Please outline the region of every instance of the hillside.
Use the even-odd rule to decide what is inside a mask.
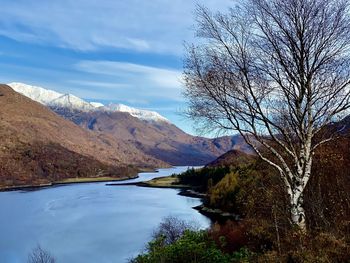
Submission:
[[[215,160],[207,164],[206,167],[237,167],[243,164],[246,164],[256,159],[257,158],[255,155],[246,153],[238,150],[231,150],[226,153],[220,156]]]
[[[146,154],[154,157],[172,165],[203,165],[215,159],[219,156],[232,149],[236,149],[249,150],[239,136],[229,137],[222,137],[215,139],[210,139],[201,137],[191,136],[169,122],[165,121],[147,121],[134,117],[127,113],[123,112],[115,112],[97,111],[91,112],[75,111],[64,109],[57,109],[56,107],[55,111],[62,116],[85,128],[99,133],[111,135],[113,137],[127,142]]]
[[[88,130],[93,132],[99,136],[106,136],[120,142],[127,146],[125,150],[152,157],[172,165],[203,165],[214,160],[219,156],[232,149],[250,153],[251,149],[246,144],[241,136],[228,136],[211,139],[189,135],[183,131],[157,112],[137,109],[120,104],[115,104],[111,103],[107,105],[97,102],[87,102],[71,94],[61,94],[57,92],[39,87],[27,85],[22,83],[11,83],[10,86],[18,92],[48,107],[63,117]],[[133,162],[132,157],[127,160]]]
[[[165,166],[166,164],[147,155],[131,147],[124,142],[120,142],[107,135],[97,134],[79,127],[73,123],[62,118],[44,106],[15,92],[9,87],[5,85],[0,85],[0,138],[1,142],[0,155],[0,185],[13,185],[39,183],[70,177],[77,177],[105,175],[124,177],[133,169],[127,165],[132,164],[142,167],[152,167]]]

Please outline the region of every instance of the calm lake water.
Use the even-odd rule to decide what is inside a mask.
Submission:
[[[201,200],[177,195],[178,190],[172,189],[161,189],[132,186],[105,186],[106,183],[89,183],[85,184],[75,184],[48,188],[35,191],[0,192],[0,263],[25,263],[29,252],[39,244],[54,255],[58,263],[83,263],[127,262],[128,258],[137,255],[151,238],[152,232],[158,225],[164,217],[171,215],[190,221],[196,221],[202,228],[209,227],[210,221],[191,207],[201,204]],[[123,182],[141,181],[184,171],[188,167],[176,167],[168,169],[160,169],[158,173],[142,173],[139,178]]]

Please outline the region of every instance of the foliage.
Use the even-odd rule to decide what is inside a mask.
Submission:
[[[217,207],[223,210],[233,210],[235,207],[235,197],[238,191],[238,174],[234,172],[230,172],[221,180],[214,186],[211,187],[208,192],[209,196],[209,205],[212,206]]]
[[[185,172],[178,175],[179,179],[179,184],[189,185],[195,188],[199,191],[203,191],[203,192],[208,190],[208,183],[210,180],[210,186],[214,185],[220,181],[230,170],[230,168],[226,167],[221,167],[211,168],[205,167],[201,169],[189,169]]]
[[[220,248],[220,249],[226,253],[234,253],[242,249],[246,246],[247,242],[246,232],[247,230],[245,225],[239,222],[228,220],[224,224],[214,223],[208,231],[210,236],[216,243]]]
[[[160,262],[165,263],[183,263],[187,262],[200,263],[205,263],[246,262],[252,255],[248,249],[241,247],[240,249],[231,252],[223,249],[227,244],[225,241],[225,237],[221,236],[216,239],[212,233],[212,232],[205,230],[195,230],[192,224],[181,220],[175,217],[168,217],[163,219],[163,220],[153,235],[153,240],[149,242],[144,253],[139,255],[135,258],[130,260],[131,263],[156,263]]]
[[[243,258],[247,258],[251,255],[245,250],[240,251],[232,255],[227,254],[222,252],[216,244],[210,238],[207,231],[192,231],[188,230],[184,232],[183,236],[170,245],[166,245],[164,241],[164,237],[159,237],[148,244],[147,252],[130,261],[134,263],[156,263],[160,262],[167,263],[182,263],[186,262],[201,263],[205,263],[212,262],[210,263],[241,262]]]
[[[197,226],[193,223],[190,223],[173,216],[169,216],[165,218],[164,218],[158,227],[154,232],[152,237],[156,240],[160,238],[161,238],[164,245],[169,245],[175,242],[184,235],[184,234],[186,230],[190,230],[194,231],[197,230]]]
[[[305,193],[305,208],[308,215],[309,232],[305,235],[295,229],[289,218],[289,204],[283,183],[275,170],[259,159],[247,166],[233,167],[224,171],[227,173],[219,180],[214,180],[210,177],[205,175],[204,171],[192,171],[186,175],[198,176],[203,184],[202,189],[207,187],[208,198],[203,202],[208,206],[230,212],[239,213],[243,220],[239,222],[233,222],[229,221],[223,224],[215,224],[208,230],[208,234],[222,252],[232,255],[245,248],[255,253],[254,257],[251,262],[346,262],[350,260],[350,225],[349,186],[350,140],[347,136],[331,144],[326,144],[316,152],[314,166],[315,175],[310,181]],[[206,174],[211,169],[205,168]],[[190,178],[185,178],[190,182]]]

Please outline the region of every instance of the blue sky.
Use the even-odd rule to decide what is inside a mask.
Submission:
[[[181,77],[184,53],[183,42],[193,42],[195,33],[193,29],[195,24],[194,11],[197,3],[214,10],[225,10],[233,3],[229,0],[201,0],[197,1],[185,0],[1,0],[0,19],[0,74],[1,82],[6,83],[15,81],[44,87],[66,93],[71,93],[82,98],[92,101],[123,103],[135,107],[157,111],[188,132],[193,133],[192,123],[180,114],[186,106],[182,93]]]

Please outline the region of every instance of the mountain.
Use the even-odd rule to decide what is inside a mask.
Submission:
[[[136,171],[130,164],[140,167],[161,167],[167,164],[146,154],[124,141],[120,141],[107,134],[96,133],[78,126],[72,122],[61,117],[46,107],[16,92],[6,85],[0,85],[0,138],[1,142],[0,153],[0,186],[33,184],[52,182],[66,178],[79,177],[112,176],[125,177],[132,172]]]
[[[235,167],[239,166],[243,164],[246,164],[256,159],[256,155],[250,154],[248,154],[244,152],[236,150],[231,150],[220,156],[215,160],[206,165],[208,167],[221,167],[230,166]]]
[[[111,135],[119,140],[123,140],[134,146],[146,154],[173,165],[204,165],[230,150],[234,149],[249,153],[253,152],[246,144],[241,136],[228,136],[211,139],[189,135],[170,122],[162,120],[158,121],[146,121],[132,116],[124,112],[107,112],[103,111],[93,112],[67,112],[57,111],[57,113],[86,129]]]
[[[11,83],[7,85],[9,86],[15,91],[33,100],[45,105],[48,105],[51,101],[56,99],[62,96],[63,94],[57,92],[52,90],[48,90],[43,88],[29,85],[21,83]]]
[[[211,139],[189,135],[180,129],[158,113],[153,111],[137,109],[121,104],[112,104],[104,105],[98,102],[89,103],[72,95],[65,95],[41,88],[18,83],[8,84],[22,94],[47,106],[58,114],[80,126],[97,134],[111,137],[120,142],[124,142],[133,151],[137,151],[172,165],[203,165],[214,160],[219,156],[232,149],[239,150],[245,152],[251,152],[250,148],[247,146],[241,136],[228,136]],[[62,96],[73,98],[61,100]],[[55,103],[58,99],[61,103]]]
[[[168,122],[141,121],[127,113],[121,112],[94,112],[90,113],[82,112],[64,112],[60,111],[58,113],[82,127],[93,131],[111,135],[115,138],[126,141],[143,152],[156,158],[173,165],[202,165],[215,158],[233,147],[234,140],[229,137],[225,139],[217,140],[208,139],[200,137],[195,137],[187,134],[174,125]]]
[[[52,90],[45,89],[41,87],[33,86],[21,83],[12,82],[7,85],[13,88],[12,89],[21,94],[29,98],[53,109],[53,110],[61,108],[86,112],[98,111],[111,112],[123,112],[128,113],[133,116],[142,120],[151,121],[169,121],[164,117],[159,114],[159,113],[152,111],[136,109],[122,104],[118,104],[112,103],[106,106],[99,102],[92,102],[90,103],[82,99],[71,94],[62,94]]]
[[[153,111],[143,110],[137,109],[121,104],[116,104],[112,103],[99,109],[101,110],[113,112],[123,112],[128,113],[132,116],[142,120],[148,121],[165,122],[169,122],[166,118],[162,116],[158,113]]]

